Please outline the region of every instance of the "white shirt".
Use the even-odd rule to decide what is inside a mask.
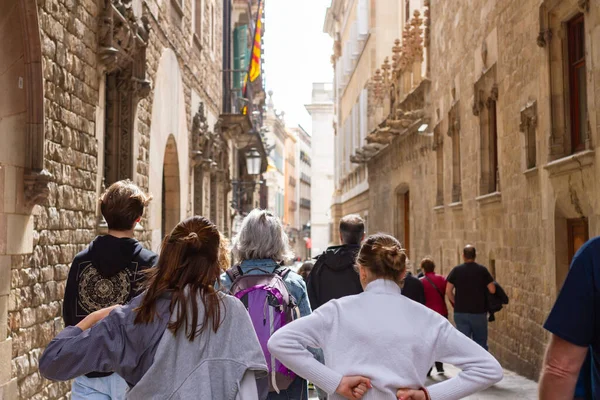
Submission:
[[[444,317],[401,295],[400,287],[393,281],[381,279],[369,283],[364,293],[328,302],[308,316],[301,318],[282,328],[273,335],[268,344],[269,349],[283,364],[330,394],[332,400],[344,399],[335,393],[343,376],[360,375],[370,378],[373,386],[362,399],[368,400],[395,399],[398,388],[410,388],[417,389],[424,386],[427,372],[436,360],[455,365],[463,370],[457,376],[428,388],[432,400],[456,400],[484,389],[501,380],[503,375],[502,367],[488,352],[454,328]],[[323,348],[325,365],[320,364],[305,347]]]

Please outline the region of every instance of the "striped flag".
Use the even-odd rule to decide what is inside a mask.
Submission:
[[[244,80],[243,89],[243,97],[246,98],[248,79],[252,84],[261,74],[261,61],[262,45],[261,47],[262,39],[262,19],[264,2],[263,0],[259,0],[258,8],[255,27],[253,47],[249,64],[248,72]],[[242,109],[243,114],[247,114],[247,108],[246,106]]]

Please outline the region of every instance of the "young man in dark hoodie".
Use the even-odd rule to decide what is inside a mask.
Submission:
[[[144,270],[155,265],[157,258],[157,254],[145,249],[134,237],[134,228],[140,220],[144,210],[151,198],[129,180],[113,183],[100,199],[101,211],[108,225],[108,234],[96,237],[85,250],[76,255],[71,266],[66,286],[63,307],[63,318],[66,326],[76,325],[92,312],[114,305],[127,303],[140,292]],[[127,384],[118,374],[91,373],[74,379],[72,387],[72,400],[89,399],[107,399],[118,400],[125,399]]]
[[[355,269],[355,262],[361,243],[365,236],[364,220],[358,215],[352,214],[341,218],[339,228],[342,245],[330,247],[319,256],[308,278],[307,286],[311,309],[316,309],[330,300],[361,293],[363,291],[358,273]]]

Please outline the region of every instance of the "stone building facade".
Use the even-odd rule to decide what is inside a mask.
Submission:
[[[384,146],[373,154],[353,159],[368,166],[370,231],[392,232],[404,243],[413,262],[428,254],[434,257],[443,275],[461,261],[461,250],[467,242],[477,246],[478,259],[507,290],[511,302],[490,326],[490,351],[507,367],[531,378],[537,378],[548,337],[542,326],[564,279],[572,256],[587,238],[600,235],[600,166],[598,138],[600,125],[600,8],[592,1],[565,0],[487,2],[480,8],[470,2],[429,1],[409,3],[412,13],[395,45],[389,49],[389,58],[370,79],[368,143],[378,143]]]
[[[334,192],[334,166],[332,162],[334,158],[334,100],[333,85],[329,83],[313,83],[311,103],[305,106],[312,118],[311,141],[312,156],[310,161],[311,173],[310,200],[310,213],[311,219],[310,236],[311,240],[310,244],[312,257],[316,256],[323,252],[331,243],[331,199]]]
[[[331,212],[333,225],[337,226],[341,216],[353,213],[362,215],[369,229],[369,187],[368,170],[366,164],[353,162],[354,158],[362,159],[381,149],[382,144],[365,142],[369,129],[369,83],[376,70],[383,62],[396,38],[400,37],[403,23],[410,11],[410,2],[390,0],[375,1],[363,0],[354,1],[342,0],[332,0],[325,18],[325,30],[334,40],[334,48],[332,60],[334,70],[335,138],[335,190]],[[331,241],[339,244],[339,237],[333,229]],[[421,1],[412,1],[413,6]]]
[[[155,197],[136,229],[136,235],[147,247],[157,251],[162,236],[184,217],[196,213],[208,216],[225,232],[229,232],[229,181],[243,176],[244,148],[262,146],[262,142],[248,133],[251,124],[248,118],[223,112],[223,39],[230,35],[223,31],[223,2],[215,0],[50,0],[38,1],[24,0],[0,3],[0,161],[0,399],[66,399],[71,384],[50,382],[41,377],[37,369],[38,359],[46,344],[62,329],[61,306],[66,280],[72,258],[106,228],[96,200],[101,192],[114,181],[128,177]]]

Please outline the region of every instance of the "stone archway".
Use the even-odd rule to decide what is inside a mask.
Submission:
[[[180,204],[180,175],[176,141],[174,136],[170,135],[166,145],[164,157],[162,182],[161,225],[161,236],[163,237],[171,232],[180,220],[181,213]]]
[[[173,207],[172,210],[179,210],[175,223],[179,222],[186,215],[189,196],[189,172],[190,168],[189,149],[189,131],[187,125],[185,101],[182,74],[176,55],[173,50],[167,48],[163,50],[154,82],[154,87],[150,133],[149,168],[149,191],[154,197],[149,208],[149,228],[152,233],[152,249],[158,249],[162,240],[163,228],[162,224],[163,220],[162,212],[163,198],[163,167],[165,163],[165,157],[169,154],[177,160],[178,169],[179,207]],[[164,151],[171,140],[176,152]]]

